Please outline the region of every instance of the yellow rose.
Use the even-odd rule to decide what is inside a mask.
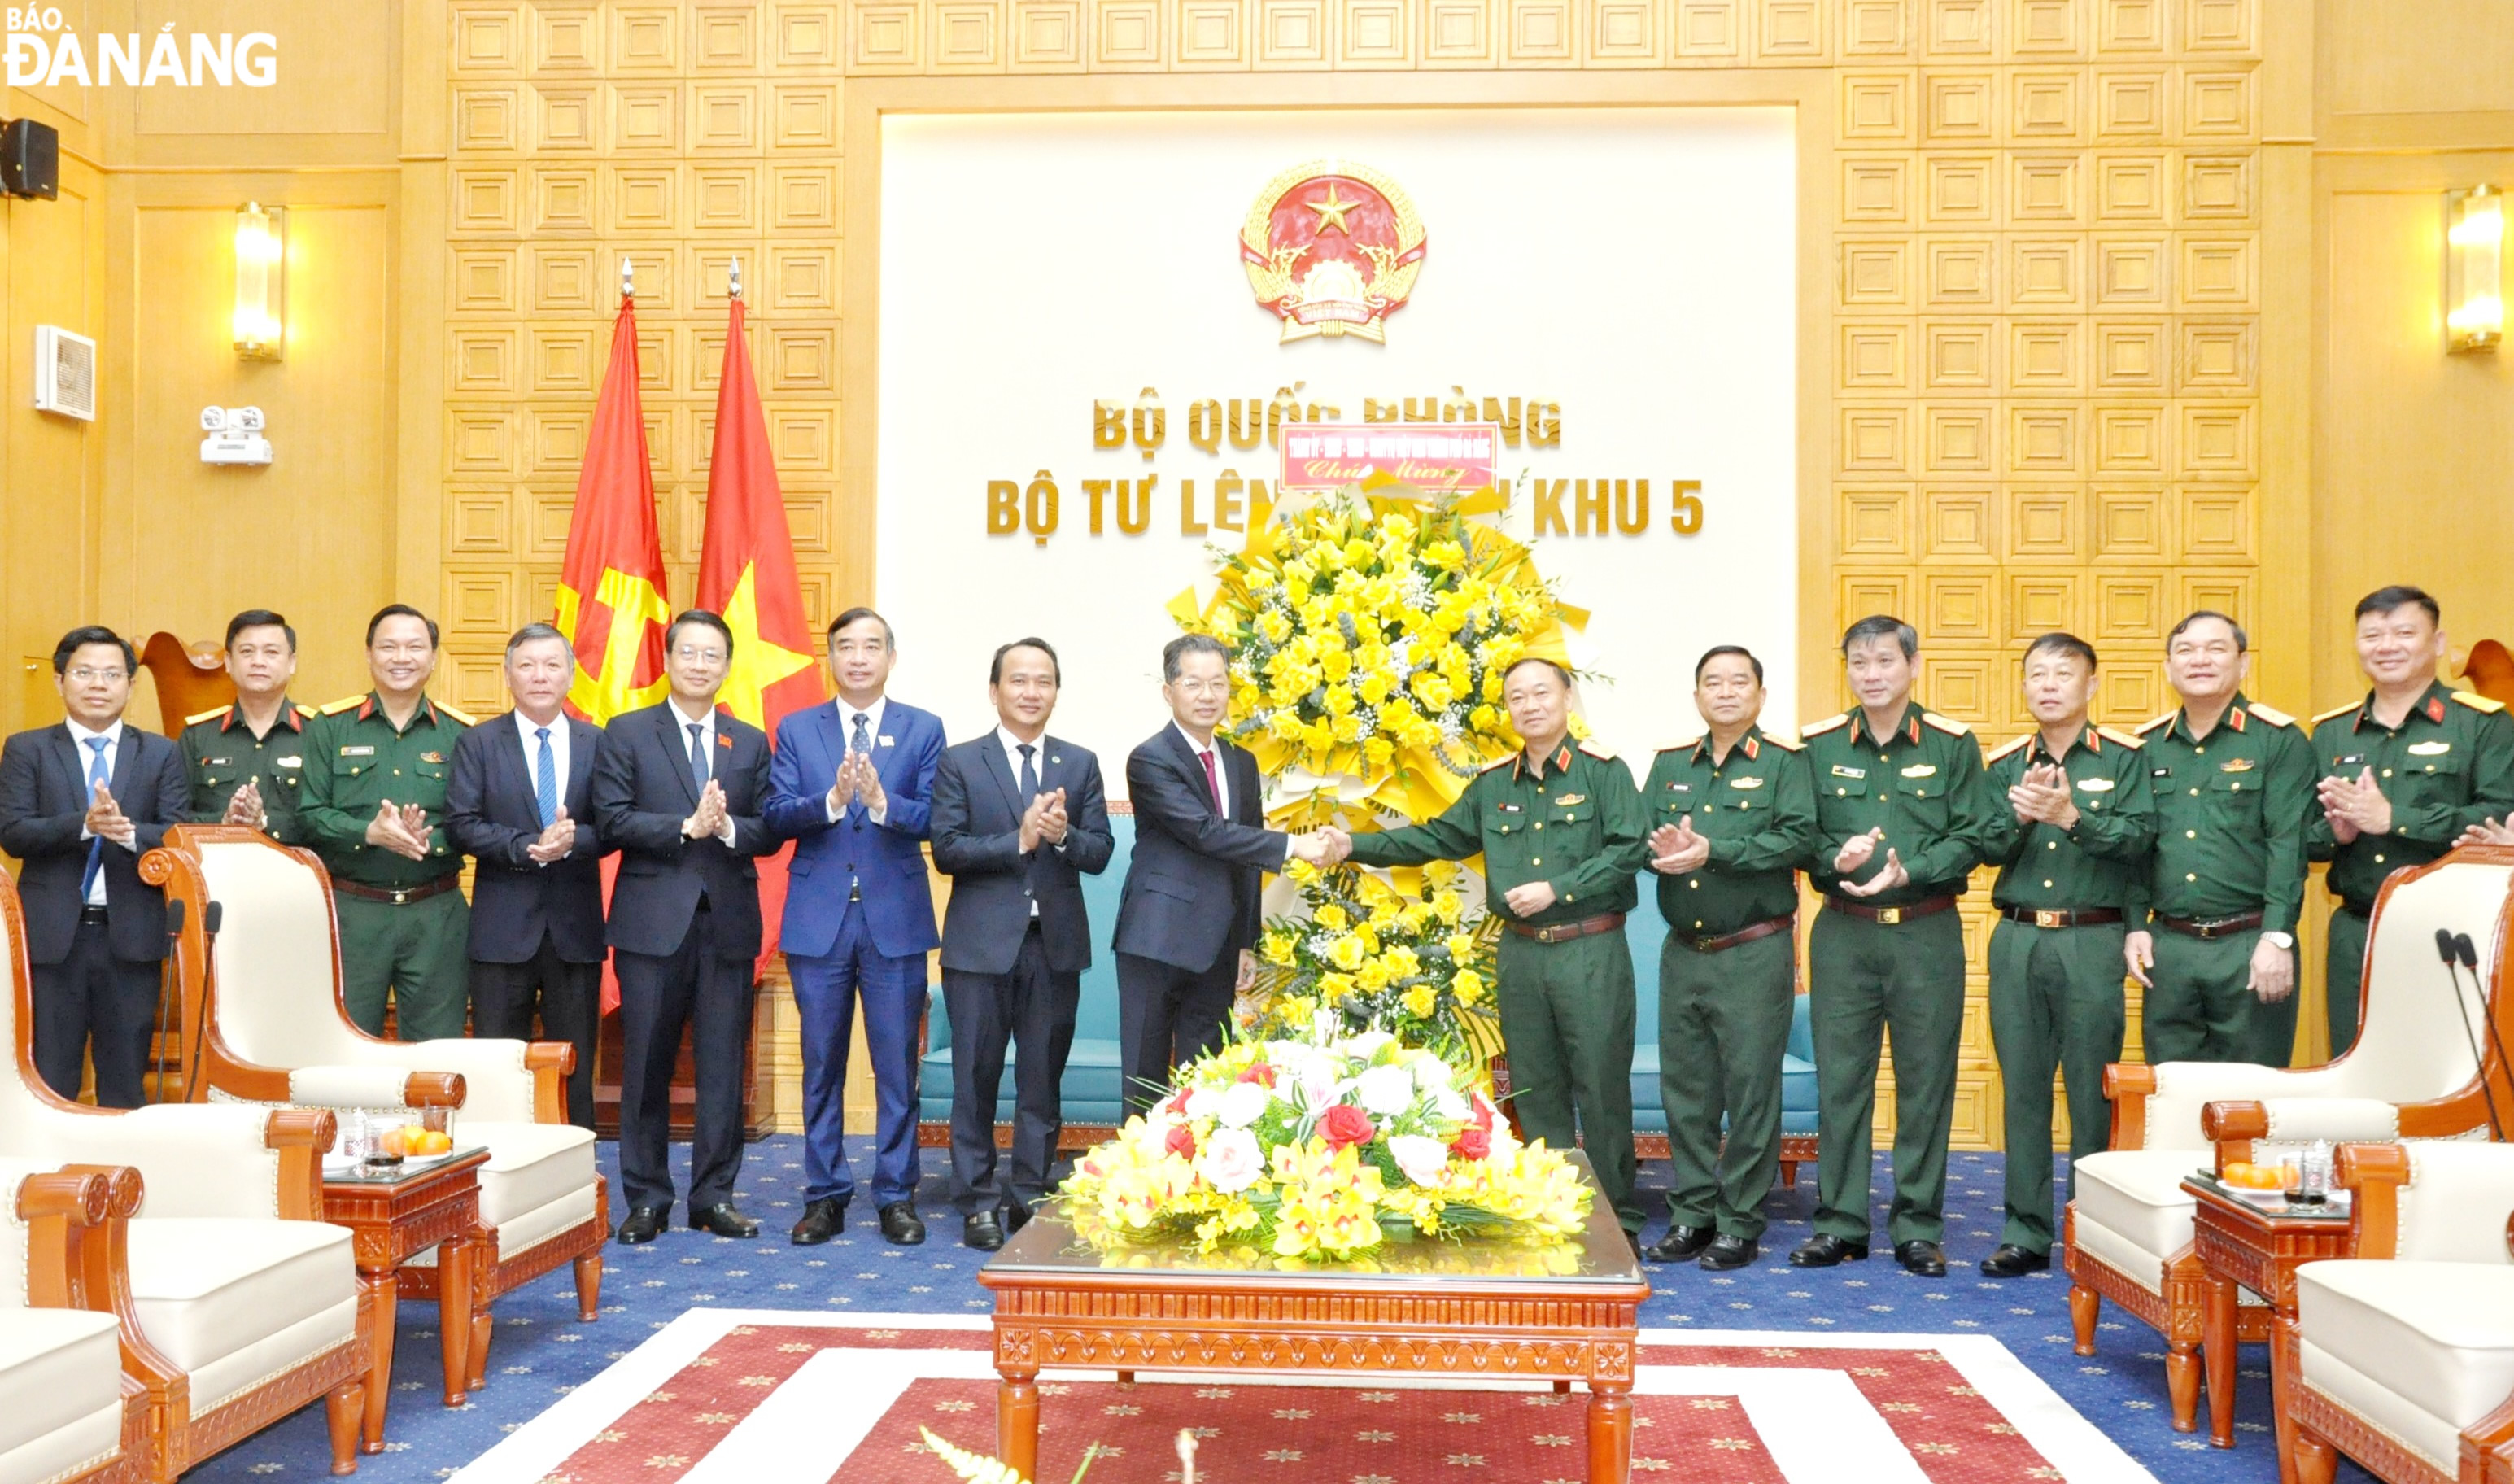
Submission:
[[[1395,682],[1392,676],[1383,670],[1374,669],[1362,674],[1358,681],[1356,687],[1362,702],[1373,706],[1382,705],[1395,691]]]
[[[1330,973],[1320,976],[1318,987],[1320,995],[1328,1004],[1337,1003],[1355,992],[1356,985],[1353,978],[1347,974]]]
[[[1485,988],[1482,979],[1473,971],[1461,970],[1453,976],[1450,982],[1450,989],[1462,1005],[1474,1005],[1480,1003],[1484,996]]]
[[[1289,637],[1293,626],[1290,620],[1278,610],[1270,607],[1258,617],[1256,624],[1259,631],[1270,643],[1280,644]]]
[[[1459,933],[1450,933],[1444,940],[1444,945],[1456,963],[1464,964],[1476,953],[1476,940],[1470,935]]]
[[[1360,969],[1368,956],[1368,951],[1358,938],[1348,936],[1337,940],[1331,945],[1326,956],[1339,969],[1349,972]]]
[[[1338,743],[1352,744],[1360,739],[1360,719],[1351,714],[1338,714],[1332,719],[1331,730],[1334,739]],[[1339,691],[1330,693],[1330,702],[1340,699],[1350,700],[1346,692]]]
[[[1285,600],[1296,609],[1308,600],[1311,594],[1311,585],[1306,577],[1295,578],[1287,577],[1282,589]]]
[[[1456,924],[1463,909],[1463,901],[1456,892],[1444,889],[1436,893],[1432,900],[1435,912],[1444,924]]]
[[[1435,670],[1419,670],[1412,678],[1411,690],[1427,710],[1438,711],[1444,708],[1453,698],[1453,692],[1447,679]]]
[[[1395,747],[1385,736],[1374,736],[1365,740],[1362,744],[1364,756],[1372,766],[1385,766],[1393,760]]]
[[[1430,1018],[1437,1006],[1437,993],[1429,984],[1416,984],[1405,991],[1401,1002],[1408,1013],[1419,1019]]]
[[[1318,905],[1313,913],[1313,921],[1319,928],[1326,931],[1340,933],[1349,925],[1349,915],[1339,903],[1327,902]]]
[[[1385,959],[1372,959],[1362,963],[1356,975],[1357,982],[1364,991],[1375,993],[1387,987],[1392,981]]]
[[[1319,670],[1325,680],[1341,684],[1351,678],[1354,666],[1351,655],[1345,650],[1338,648],[1325,650],[1319,657]]]
[[[1290,934],[1279,932],[1269,932],[1262,937],[1261,955],[1267,962],[1287,967],[1294,962],[1294,944]]]
[[[1371,543],[1356,536],[1346,543],[1341,554],[1343,565],[1358,568],[1368,568],[1377,559],[1378,553]]]

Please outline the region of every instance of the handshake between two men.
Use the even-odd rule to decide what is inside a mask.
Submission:
[[[1340,864],[1352,856],[1354,841],[1350,831],[1330,825],[1290,836],[1292,857],[1321,867]],[[1557,893],[1549,881],[1531,881],[1511,888],[1504,893],[1504,902],[1514,916],[1531,917],[1556,904]]]

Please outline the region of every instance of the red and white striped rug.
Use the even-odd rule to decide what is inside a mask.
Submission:
[[[693,1308],[454,1475],[453,1484],[948,1484],[953,1474],[918,1442],[919,1426],[979,1452],[993,1451],[994,1384],[987,1320],[948,1315],[852,1315]],[[2154,1477],[2065,1403],[1996,1340],[1979,1335],[1858,1335],[1644,1329],[1635,1390],[1635,1479],[1728,1484],[2007,1484],[2024,1480],[2154,1484]],[[1200,1430],[1199,1478],[1215,1484],[1415,1484],[1419,1481],[1580,1481],[1585,1468],[1585,1391],[1560,1396],[1547,1387],[1266,1380],[1143,1373],[1128,1386],[1100,1372],[1043,1374],[1039,1480],[1064,1484],[1088,1443],[1104,1445],[1086,1484],[1154,1484],[1180,1474],[1171,1442],[1182,1426]]]

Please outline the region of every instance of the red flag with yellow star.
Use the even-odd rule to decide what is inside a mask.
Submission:
[[[669,617],[641,404],[633,301],[624,294],[616,321],[610,360],[588,437],[556,598],[554,623],[574,649],[576,667],[568,699],[571,707],[598,726],[623,713],[657,703],[666,697],[664,626]],[[600,1000],[604,1016],[619,1005],[618,983],[606,959]],[[618,858],[607,854],[600,862],[606,910]]]
[[[818,704],[826,699],[822,668],[815,662],[789,528],[744,332],[745,305],[737,291],[733,297],[719,391],[696,605],[723,616],[734,636],[728,670],[718,705],[772,735],[786,714]],[[766,929],[760,963],[777,950],[777,928],[787,888],[787,848],[760,863],[761,905]]]

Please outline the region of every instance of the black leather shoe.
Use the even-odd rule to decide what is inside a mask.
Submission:
[[[2048,1270],[2051,1262],[2048,1253],[2035,1253],[2011,1244],[2002,1244],[1991,1256],[1980,1263],[1979,1267],[1985,1275],[1998,1278],[2017,1277],[2030,1273]]]
[[[1789,1264],[1796,1267],[1832,1267],[1845,1261],[1865,1261],[1871,1253],[1866,1241],[1854,1241],[1827,1233],[1817,1233],[1792,1251],[1789,1258]]]
[[[1646,1249],[1643,1255],[1651,1262],[1660,1263],[1685,1262],[1695,1258],[1711,1245],[1716,1233],[1710,1228],[1679,1224],[1672,1227],[1660,1241]]]
[[[1031,1221],[1034,1211],[1028,1206],[1018,1201],[1009,1201],[1001,1208],[998,1220],[1004,1235],[1007,1239],[1019,1233]]]
[[[1701,1254],[1698,1265],[1705,1270],[1724,1271],[1742,1268],[1755,1263],[1760,1255],[1760,1246],[1757,1240],[1721,1233]]]
[[[845,1229],[844,1205],[832,1196],[808,1201],[803,1214],[791,1229],[790,1238],[792,1245],[806,1246],[826,1243]]]
[[[691,1212],[689,1223],[692,1229],[708,1231],[720,1236],[732,1238],[755,1238],[759,1230],[759,1223],[728,1202],[721,1202]]]
[[[962,1242],[964,1246],[981,1251],[992,1252],[1000,1249],[1004,1242],[1004,1234],[997,1218],[993,1212],[987,1212],[964,1218]]]
[[[1641,1261],[1644,1256],[1642,1247],[1637,1231],[1628,1229],[1624,1233],[1637,1261]]]
[[[926,1240],[926,1228],[911,1201],[898,1201],[879,1208],[879,1219],[882,1235],[886,1241],[899,1245],[918,1245]]]
[[[636,1207],[631,1210],[616,1231],[616,1239],[624,1244],[634,1245],[653,1241],[665,1226],[668,1213],[665,1208],[649,1207]]]
[[[1931,1277],[1945,1276],[1947,1268],[1942,1249],[1938,1242],[1916,1239],[1896,1244],[1895,1260],[1908,1270],[1918,1275]]]

